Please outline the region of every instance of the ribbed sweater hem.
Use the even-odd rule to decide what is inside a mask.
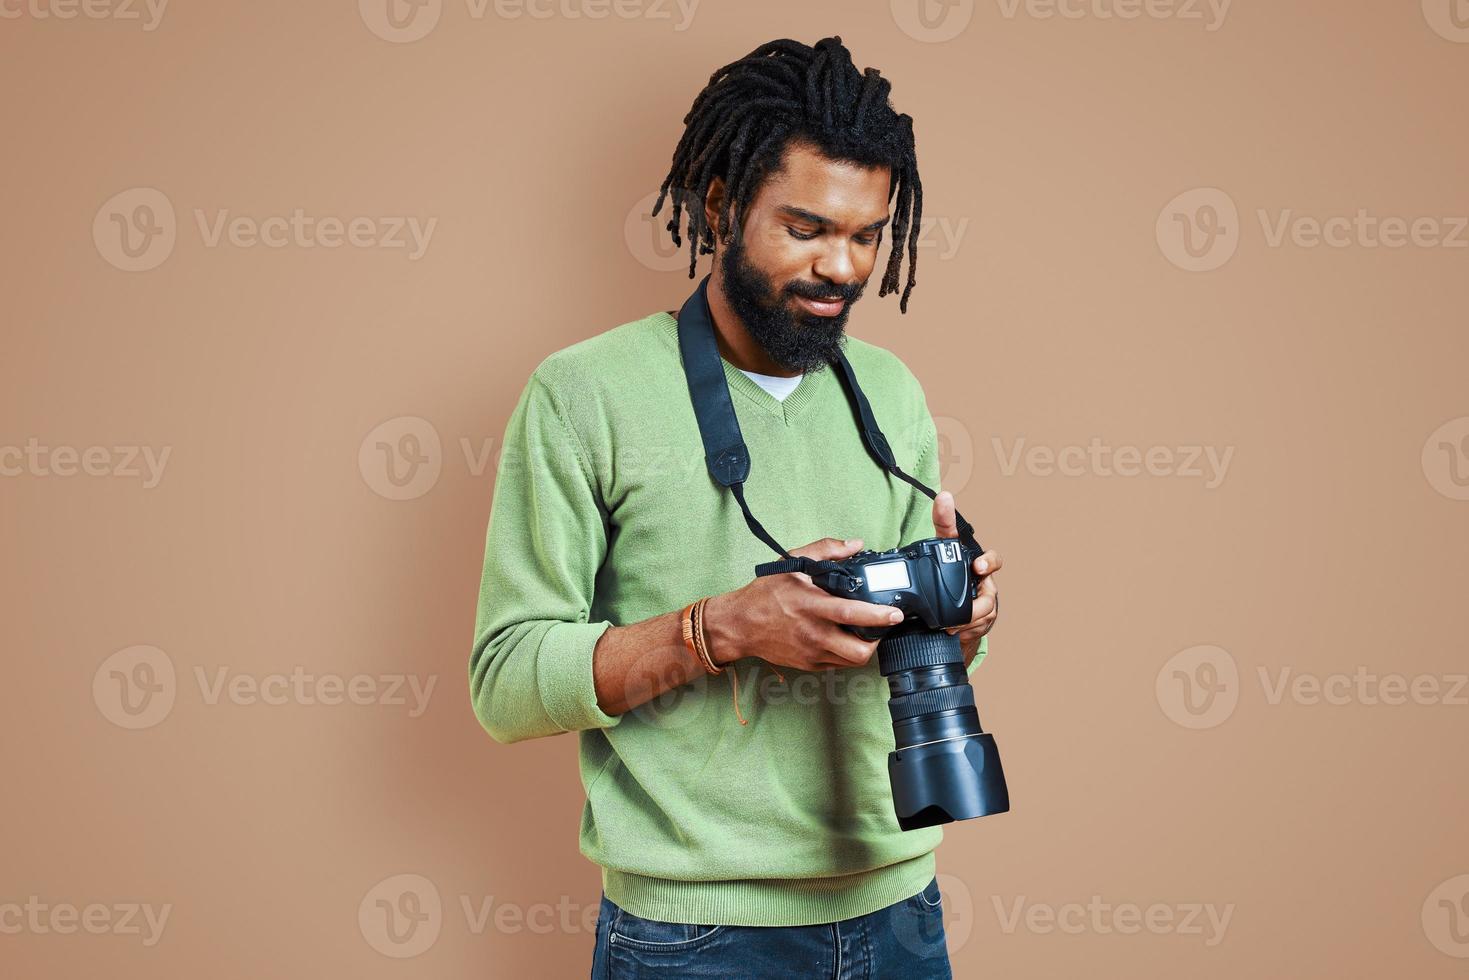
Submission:
[[[658,878],[603,867],[603,890],[609,900],[638,917],[668,922],[754,926],[794,926],[823,924],[872,913],[918,893],[935,877],[936,860],[933,850],[910,859],[868,871],[828,877],[693,881]]]

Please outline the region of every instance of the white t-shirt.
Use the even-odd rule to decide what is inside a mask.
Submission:
[[[791,377],[784,377],[761,374],[741,369],[743,373],[748,376],[779,401],[783,401],[799,384],[803,376],[801,373]]]

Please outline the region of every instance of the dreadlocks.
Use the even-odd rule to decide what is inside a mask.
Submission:
[[[811,144],[827,157],[866,166],[890,167],[889,204],[897,192],[891,249],[878,296],[897,291],[905,235],[909,261],[908,277],[899,302],[903,314],[916,281],[917,241],[922,209],[922,190],[917,168],[911,116],[895,113],[887,98],[892,84],[871,66],[859,74],[839,35],[819,40],[814,48],[790,39],[774,40],[714,72],[683,120],[686,127],[651,212],[655,216],[671,189],[672,215],[666,226],[676,246],[680,245],[679,212],[687,209],[690,258],[689,277],[694,278],[698,254],[713,254],[714,231],[707,225],[704,203],[713,177],[722,176],[728,189],[718,215],[718,234],[722,241],[728,232],[730,202],[734,204],[733,228],[742,229],[746,208],[767,175],[775,171],[788,144],[799,141]]]

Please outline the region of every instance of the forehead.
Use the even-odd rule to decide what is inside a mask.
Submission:
[[[756,210],[766,211],[785,206],[793,206],[846,223],[864,225],[887,216],[891,170],[885,166],[865,167],[851,162],[834,160],[804,143],[795,143],[785,149],[782,172],[771,176],[762,186],[753,203]]]

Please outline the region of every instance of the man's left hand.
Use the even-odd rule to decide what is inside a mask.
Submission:
[[[1001,555],[995,551],[987,551],[974,560],[972,569],[979,578],[979,593],[973,601],[971,621],[966,625],[948,628],[946,632],[959,636],[966,666],[970,663],[977,652],[980,641],[992,628],[998,616],[998,592],[995,575],[1002,565]],[[959,537],[952,494],[947,491],[940,491],[933,501],[933,520],[937,537],[952,538]]]

